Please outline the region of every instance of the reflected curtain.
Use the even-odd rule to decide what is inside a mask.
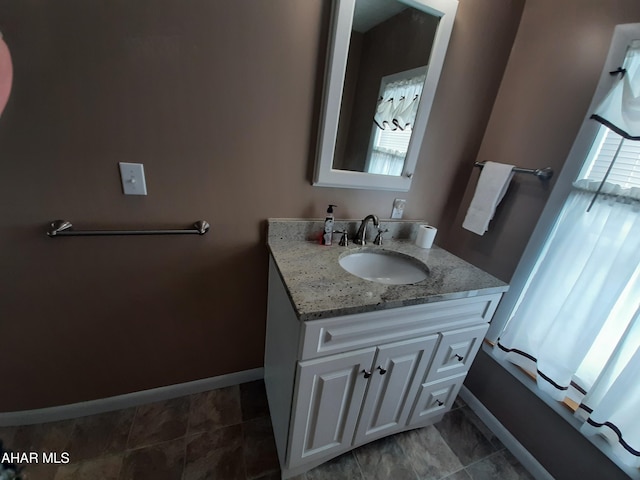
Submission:
[[[402,174],[406,155],[411,136],[412,127],[416,116],[424,82],[426,75],[419,75],[413,77],[389,83],[385,86],[374,115],[374,139],[370,155],[367,162],[366,171],[369,173],[398,176]]]
[[[421,93],[426,76],[421,75],[415,77],[390,83],[386,85],[377,105],[374,117],[374,122],[378,128],[384,130],[389,129],[393,130],[410,128],[413,125],[418,108]]]
[[[401,152],[396,150],[381,148],[383,147],[374,147],[369,160],[367,168],[367,172],[376,174],[400,176],[402,173],[406,152]]]

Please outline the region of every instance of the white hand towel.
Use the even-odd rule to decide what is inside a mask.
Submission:
[[[482,236],[488,229],[489,222],[493,217],[497,206],[505,195],[513,174],[513,165],[509,165],[492,162],[485,162],[480,175],[474,196],[471,203],[462,226],[466,229]]]

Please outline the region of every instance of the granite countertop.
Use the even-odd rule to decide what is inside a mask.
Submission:
[[[389,229],[382,246],[368,244],[364,247],[350,243],[348,247],[338,246],[339,235],[335,235],[335,243],[330,246],[320,245],[319,240],[323,227],[323,220],[268,219],[268,246],[299,319],[303,321],[433,302],[444,300],[499,293],[508,290],[507,284],[441,248],[434,245],[430,250],[417,247],[414,242],[418,227],[422,222],[393,221],[381,220],[381,227]],[[421,262],[428,268],[429,274],[425,280],[411,285],[387,285],[362,279],[343,270],[338,262],[341,255],[364,250],[388,250],[408,255]],[[347,229],[351,240],[360,221],[335,221],[335,230]],[[370,222],[367,238],[374,239],[374,233]]]

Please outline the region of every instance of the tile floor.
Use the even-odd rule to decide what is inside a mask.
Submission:
[[[281,478],[262,380],[139,407],[71,420],[29,426],[0,428],[0,436],[6,448],[18,452],[69,452],[70,463],[57,466],[50,464],[28,464],[24,472],[29,480],[268,480]],[[363,446],[299,476],[295,480],[358,480],[371,479],[469,480],[492,479],[509,480],[533,479],[470,409],[458,398],[454,407],[438,424],[388,437]]]

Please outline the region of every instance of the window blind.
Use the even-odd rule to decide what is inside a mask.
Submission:
[[[602,126],[583,170],[579,178],[597,182],[601,182],[610,165],[620,142],[621,136],[606,127]],[[618,155],[617,159],[607,179],[608,183],[619,185],[623,189],[628,189],[634,187],[640,187],[640,141],[625,140]]]
[[[379,149],[384,149],[402,153],[407,153],[412,131],[410,127],[403,130],[398,129],[396,130],[383,130],[377,129],[376,134],[376,138],[374,144],[374,148]]]

